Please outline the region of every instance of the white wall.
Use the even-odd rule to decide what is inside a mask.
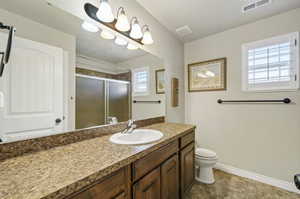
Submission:
[[[70,89],[66,89],[65,94],[65,98],[68,102],[67,101],[68,107],[68,130],[74,129],[75,125],[75,111],[74,113],[75,102],[74,98],[75,94],[75,76],[71,74],[75,74],[75,61],[76,41],[75,37],[71,35],[67,34],[46,26],[25,18],[21,16],[11,13],[5,10],[0,9],[0,17],[1,21],[7,24],[11,24],[17,28],[16,35],[23,38],[43,43],[62,48],[66,52],[67,52],[69,57],[68,64],[68,70],[64,71],[68,74],[66,82],[70,85],[66,86]]]
[[[167,110],[167,120],[174,122],[184,122],[184,90],[183,49],[183,44],[140,5],[136,1],[132,0],[128,1],[120,0],[111,0],[110,3],[114,9],[115,13],[118,7],[121,6],[125,7],[127,15],[131,18],[133,16],[137,16],[141,24],[148,24],[152,32],[155,43],[152,45],[143,47],[143,49],[163,59],[165,63],[164,64],[166,71],[166,78],[167,88],[166,92],[167,100],[166,98]],[[95,5],[98,5],[99,1],[97,0],[71,1],[57,0],[47,0],[54,5],[71,13],[83,19],[87,19],[87,17],[83,10],[83,5],[87,2],[91,2]],[[179,92],[179,107],[172,108],[170,100],[171,98],[171,91],[170,86],[172,77],[178,77],[180,85]]]
[[[166,115],[166,111],[165,94],[157,94],[156,91],[156,86],[155,71],[160,69],[164,69],[163,60],[160,59],[150,54],[148,54],[143,56],[131,59],[124,62],[118,64],[119,68],[129,69],[131,70],[136,68],[149,67],[150,75],[150,90],[149,95],[145,96],[133,96],[131,100],[135,100],[140,101],[138,100],[147,101],[156,101],[160,100],[161,104],[136,103],[132,103],[132,119],[137,120],[147,119]]]
[[[189,43],[185,44],[185,74],[187,74],[187,64],[216,58],[227,57],[228,61],[228,87],[227,91],[186,93],[186,121],[190,123],[197,124],[197,144],[202,147],[209,148],[216,151],[220,162],[239,168],[251,171],[271,177],[291,182],[293,179],[293,175],[300,172],[300,92],[246,93],[241,91],[241,44],[249,42],[259,40],[291,32],[300,31],[300,8],[286,13],[233,29],[214,35]],[[294,103],[290,105],[258,104],[251,105],[241,104],[221,105],[216,103],[218,98],[231,99],[281,99],[286,97],[290,97]]]
[[[126,71],[119,68],[116,64],[102,60],[93,58],[86,56],[81,55],[77,55],[76,60],[76,67],[95,71],[108,73],[113,74],[118,74]]]

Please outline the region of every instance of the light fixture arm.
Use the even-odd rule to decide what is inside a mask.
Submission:
[[[137,17],[132,17],[130,22],[131,26],[135,21],[135,23],[139,23]]]
[[[125,11],[124,7],[119,7],[117,13],[117,18],[118,20],[119,16],[121,13],[125,15]]]
[[[148,25],[144,25],[142,28],[143,33],[144,32],[147,31],[151,31],[150,30]]]

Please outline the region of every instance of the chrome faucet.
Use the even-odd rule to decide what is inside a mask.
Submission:
[[[120,133],[124,134],[128,134],[133,132],[133,131],[136,127],[136,125],[134,123],[135,121],[131,119],[128,121],[127,127]]]

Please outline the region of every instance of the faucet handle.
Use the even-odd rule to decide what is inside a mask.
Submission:
[[[128,119],[128,126],[132,126],[134,124],[135,120],[130,119],[129,121]]]
[[[127,121],[127,127],[130,127],[132,125],[133,121],[131,119]]]

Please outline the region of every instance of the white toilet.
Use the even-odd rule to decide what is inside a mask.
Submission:
[[[196,170],[195,175],[196,180],[202,183],[209,184],[213,184],[215,181],[213,171],[213,167],[217,162],[217,157],[216,153],[210,150],[202,148],[197,148],[195,152]]]

